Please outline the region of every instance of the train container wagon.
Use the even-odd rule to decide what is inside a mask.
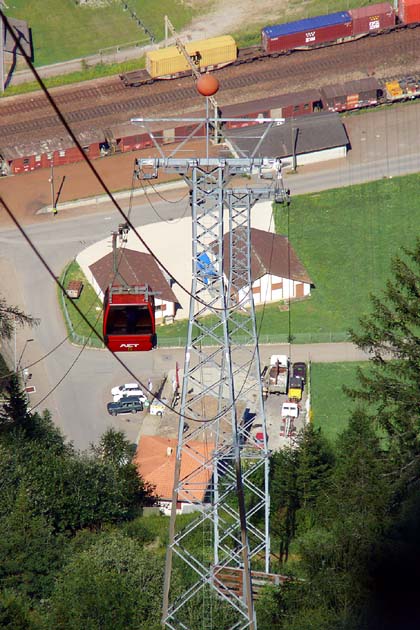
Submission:
[[[420,0],[399,0],[399,4],[398,13],[400,21],[405,24],[420,23]]]
[[[352,37],[352,19],[348,11],[344,11],[315,17],[278,25],[263,27],[261,35],[261,44],[265,53],[284,52],[298,48],[308,48],[321,44]]]
[[[222,36],[213,38],[191,42],[185,45],[186,50],[201,70],[210,70],[234,62],[237,57],[237,46],[233,37],[229,36]],[[146,69],[151,78],[173,78],[181,73],[190,71],[190,66],[182,53],[175,46],[149,51],[146,55]]]
[[[382,90],[380,84],[373,76],[359,80],[349,81],[342,84],[337,84],[323,87],[320,89],[324,110],[332,112],[339,112],[377,105],[382,95]]]
[[[404,79],[391,81],[385,83],[385,95],[388,102],[411,100],[420,97],[420,76],[408,77]]]
[[[222,107],[222,116],[226,118],[245,118],[240,122],[225,122],[223,126],[227,129],[237,128],[259,124],[258,121],[245,120],[265,117],[278,118],[288,118],[306,115],[322,110],[321,94],[317,89],[311,89],[267,98],[245,103],[226,106]]]
[[[352,35],[356,36],[368,33],[372,33],[394,27],[396,22],[396,15],[394,10],[390,3],[381,3],[348,10],[348,12],[351,16],[353,25],[352,30]]]

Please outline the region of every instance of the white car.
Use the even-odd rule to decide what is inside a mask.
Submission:
[[[143,402],[147,400],[147,398],[141,389],[139,383],[128,383],[112,388],[111,393],[113,398],[113,402],[118,402],[122,397],[129,396],[138,396]]]

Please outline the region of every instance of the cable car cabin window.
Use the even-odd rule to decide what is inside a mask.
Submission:
[[[153,323],[148,306],[146,305],[111,305],[109,312],[107,324],[107,335],[153,335]]]

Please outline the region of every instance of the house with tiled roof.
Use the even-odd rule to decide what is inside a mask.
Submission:
[[[118,251],[117,264],[119,273],[129,286],[149,286],[155,294],[155,316],[157,321],[164,321],[174,317],[178,306],[178,301],[170,285],[170,279],[167,279],[153,257],[149,254],[124,248]],[[111,283],[114,287],[121,286],[121,281],[114,272],[113,254],[109,253],[89,266],[90,277],[88,279],[103,302],[105,291]]]
[[[172,496],[174,480],[177,443],[177,439],[157,436],[144,435],[140,438],[133,462],[143,480],[155,488],[154,494],[159,498],[159,504],[164,513],[170,514],[172,503]],[[208,463],[211,459],[214,444],[195,441],[190,441],[185,444],[182,455],[180,477],[183,482],[182,489],[178,494],[177,512],[181,513],[196,510],[206,499],[212,476],[212,468]]]
[[[310,295],[311,289],[314,285],[311,279],[286,236],[254,228],[251,228],[251,278],[254,301],[256,305],[264,303],[305,297]],[[229,233],[225,233],[224,238],[224,253],[223,268],[226,281],[230,276]],[[245,277],[241,280],[236,278],[235,285],[238,301],[242,300],[250,290]],[[235,255],[235,264],[240,267],[240,256],[245,256],[244,249],[238,248]],[[236,232],[244,228],[235,228]],[[237,240],[241,240],[240,233]]]

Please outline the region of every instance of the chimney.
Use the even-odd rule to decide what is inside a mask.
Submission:
[[[166,450],[166,453],[169,458],[171,456],[173,452],[173,448],[169,446],[168,446]]]

